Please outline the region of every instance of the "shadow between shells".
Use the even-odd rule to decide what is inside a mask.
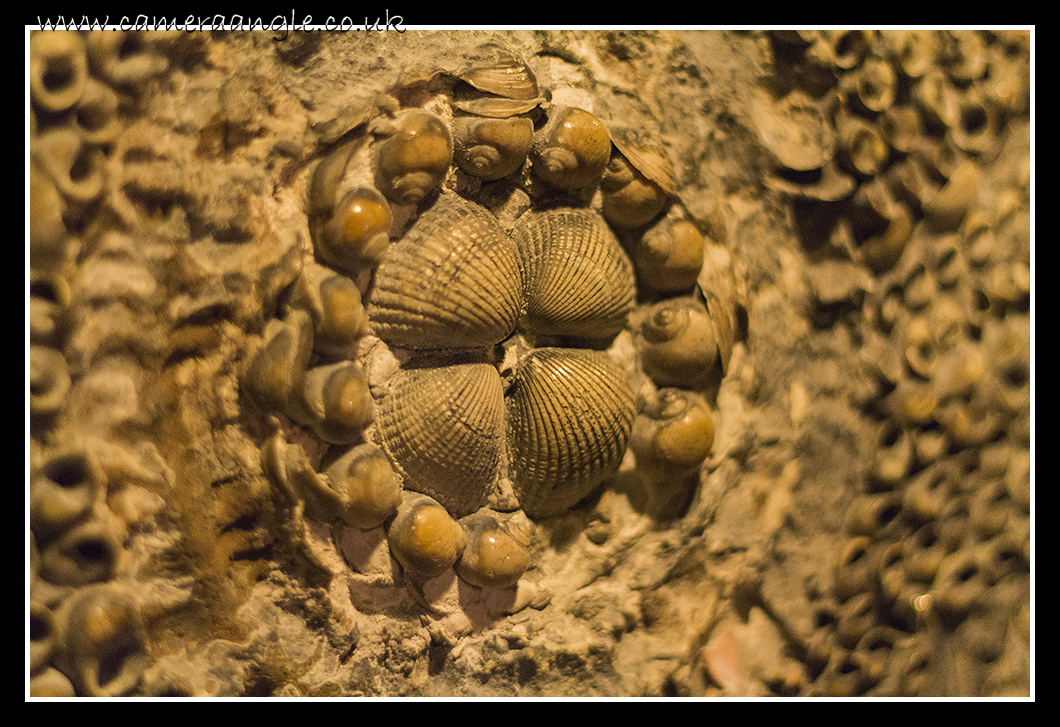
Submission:
[[[297,37],[276,45],[263,34],[39,33],[30,35],[30,695],[37,696],[661,695],[666,696],[1020,694],[1029,547],[1029,159],[1021,69],[1029,51],[1019,33],[469,33]]]

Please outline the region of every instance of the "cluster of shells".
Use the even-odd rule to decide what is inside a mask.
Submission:
[[[144,421],[138,406],[138,355],[151,356],[152,352],[135,350],[144,311],[154,303],[158,286],[129,232],[118,225],[94,223],[107,187],[114,144],[124,127],[124,110],[135,106],[137,87],[168,68],[167,50],[172,34],[118,34],[100,30],[82,34],[65,31],[34,32],[29,39],[30,136],[29,411],[30,436],[29,541],[30,558],[29,629],[30,694],[34,696],[120,696],[135,690],[148,663],[147,634],[136,594],[124,585],[125,543],[139,521],[162,506],[155,492],[165,478],[166,467],[149,441],[137,434]]]
[[[266,331],[245,375],[245,388],[266,416],[273,415],[274,434],[263,448],[263,465],[278,487],[312,519],[338,526],[336,541],[350,542],[349,530],[381,534],[411,589],[454,572],[471,587],[513,589],[531,564],[527,538],[533,522],[566,514],[616,473],[631,448],[639,471],[671,518],[688,499],[714,438],[712,414],[703,392],[717,385],[728,364],[737,323],[734,275],[723,248],[711,245],[677,201],[674,169],[663,144],[644,130],[622,130],[584,109],[546,101],[528,64],[504,48],[489,43],[469,51],[460,62],[400,85],[338,139],[312,172],[307,195],[313,254]],[[634,342],[644,374],[623,366],[608,352],[621,333]],[[701,279],[721,284],[701,290]]]
[[[778,162],[772,186],[797,195],[815,262],[811,279],[818,326],[851,320],[874,388],[863,405],[878,432],[874,461],[848,516],[846,543],[835,566],[832,593],[818,606],[806,660],[820,695],[911,695],[976,691],[976,685],[939,682],[940,660],[955,658],[962,675],[984,673],[1004,652],[1012,609],[1010,592],[1025,584],[1030,565],[1030,339],[1029,159],[1002,185],[989,185],[980,170],[999,156],[1007,127],[1029,114],[1028,35],[969,31],[828,32],[775,33],[773,42],[778,70],[799,86],[779,101],[760,103],[757,117],[763,140]]]

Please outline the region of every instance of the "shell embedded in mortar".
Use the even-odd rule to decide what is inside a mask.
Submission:
[[[518,320],[522,291],[515,247],[493,215],[483,207],[454,195],[444,195],[413,226],[401,240],[391,246],[377,271],[368,309],[370,322],[375,334],[392,346],[408,348],[463,348],[495,345],[508,336]]]
[[[542,212],[531,213],[521,218],[513,233],[519,251],[526,297],[525,326],[536,333],[601,338],[615,334],[623,328],[635,301],[635,280],[632,263],[603,219],[594,211],[578,208],[558,208]]]
[[[496,482],[501,456],[504,432],[504,406],[502,384],[496,368],[489,364],[470,363],[438,368],[405,369],[397,374],[379,408],[378,422],[381,444],[403,478],[406,489],[429,495],[440,502],[457,518],[484,506]]]
[[[507,400],[507,428],[512,483],[522,508],[530,517],[550,517],[569,510],[619,468],[628,444],[635,414],[635,396],[618,366],[606,354],[580,349],[543,348],[530,351],[517,366]]]

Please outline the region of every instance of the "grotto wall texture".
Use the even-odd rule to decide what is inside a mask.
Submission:
[[[1031,35],[1029,31],[408,31],[401,33],[296,33],[279,43],[267,32],[32,32],[29,37],[28,485],[27,696],[1016,697],[1031,695],[1032,443]]]

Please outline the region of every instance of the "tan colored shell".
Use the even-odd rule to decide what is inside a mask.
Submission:
[[[526,299],[525,326],[536,333],[601,338],[613,335],[622,329],[635,301],[635,281],[632,264],[604,220],[592,210],[577,208],[558,208],[542,212],[531,213],[521,218],[513,233],[519,252]]]
[[[496,368],[489,364],[471,363],[438,368],[406,369],[397,374],[379,408],[378,429],[382,446],[403,478],[406,489],[427,494],[439,501],[456,517],[463,516],[483,506],[494,486],[501,457],[504,432],[504,405],[501,381]]]
[[[454,566],[464,549],[467,539],[462,527],[454,520],[440,503],[425,495],[413,493],[405,493],[394,519],[388,528],[387,537],[391,552],[406,572],[414,577],[427,578],[440,576]]]
[[[267,411],[281,412],[289,416],[296,413],[297,401],[312,354],[313,326],[310,314],[299,308],[293,308],[288,311],[283,320],[273,318],[265,325],[264,342],[251,361],[244,384],[247,390],[259,405]]]
[[[515,247],[493,215],[481,206],[454,195],[444,195],[413,226],[401,240],[391,246],[377,271],[368,309],[370,324],[377,335],[391,345],[408,348],[473,347],[494,345],[508,336],[517,322],[521,305],[522,289]]]
[[[713,377],[715,364],[719,358],[718,343],[711,317],[703,303],[688,295],[662,301],[651,306],[644,312],[643,318],[637,326],[635,339],[645,373],[659,386],[674,386],[689,389],[703,388]]]
[[[397,476],[384,452],[373,444],[367,443],[353,448],[330,466],[325,474],[330,486],[343,497],[341,516],[346,524],[365,530],[381,526],[397,509],[401,501],[402,488]]]
[[[79,101],[89,78],[87,58],[84,43],[78,33],[62,30],[39,31],[31,35],[29,41],[29,85],[31,98],[42,109],[49,112],[59,112],[67,110]]]
[[[609,129],[612,142],[618,150],[632,165],[636,170],[658,186],[669,196],[675,196],[677,189],[676,174],[672,160],[664,145],[656,137],[641,130],[624,128]]]
[[[714,443],[714,425],[709,406],[703,398],[693,392],[672,388],[664,388],[659,391],[656,399],[648,403],[634,421],[630,446],[636,457],[638,470],[654,480],[668,482],[696,472],[709,453]]]
[[[416,109],[404,112],[394,123],[394,133],[380,145],[376,161],[376,183],[383,195],[396,204],[416,204],[445,180],[452,158],[452,139],[447,126],[440,118],[428,112]]]
[[[635,246],[634,256],[638,285],[644,288],[666,293],[689,292],[695,285],[703,264],[705,239],[696,226],[687,220],[665,220],[647,231]]]
[[[62,452],[49,456],[33,474],[31,481],[29,517],[31,529],[39,541],[48,542],[75,523],[87,516],[93,506],[102,499],[105,488],[104,474],[94,459],[87,451]]]
[[[316,263],[310,263],[303,268],[291,291],[286,305],[307,310],[313,319],[313,350],[324,355],[351,358],[355,343],[367,332],[368,321],[362,302],[360,291],[351,279]]]
[[[768,93],[760,92],[755,95],[752,105],[752,117],[763,143],[781,166],[793,171],[809,171],[823,168],[834,155],[835,140],[831,125],[825,117],[817,102],[803,92],[795,90],[780,100],[774,100]]]
[[[374,420],[375,410],[367,381],[359,365],[349,361],[341,361],[333,364],[315,367],[306,372],[298,408],[304,409],[305,419],[301,423],[311,426],[319,438],[331,444],[348,444],[361,437],[364,429]]]
[[[611,157],[611,141],[607,131],[599,119],[588,112],[578,108],[560,108],[554,110],[550,119],[538,134],[531,152],[532,170],[537,176],[553,185],[566,190],[578,190],[591,186],[600,180]]]
[[[481,91],[510,99],[530,100],[538,97],[538,85],[534,74],[524,61],[511,51],[495,43],[488,43],[478,46],[467,55],[468,62],[454,75]]]
[[[348,191],[338,203],[329,219],[317,228],[317,233],[314,237],[315,251],[321,262],[350,275],[355,275],[362,270],[377,265],[388,247],[393,217],[390,207],[385,198],[376,189],[363,187]]]
[[[54,415],[62,407],[71,386],[71,380],[66,360],[58,350],[45,346],[31,345],[29,359],[29,392],[30,412],[34,417]]]
[[[466,99],[454,99],[453,104],[459,110],[482,117],[497,118],[507,118],[529,113],[539,106],[545,99],[539,98],[525,100],[504,98],[492,96],[478,98]]]
[[[620,368],[605,354],[579,349],[542,348],[531,351],[517,366],[507,401],[507,426],[512,483],[522,508],[530,517],[541,518],[561,514],[575,505],[618,468],[628,445],[635,413],[635,398]]]
[[[499,179],[515,171],[526,161],[533,139],[533,125],[528,117],[494,118],[462,117],[454,119],[454,158],[458,166],[466,173],[490,181]]]
[[[460,524],[467,535],[467,543],[461,556],[456,565],[457,575],[466,582],[477,587],[504,588],[513,587],[529,566],[530,556],[525,540],[506,523],[485,511],[480,511],[461,520]]]

